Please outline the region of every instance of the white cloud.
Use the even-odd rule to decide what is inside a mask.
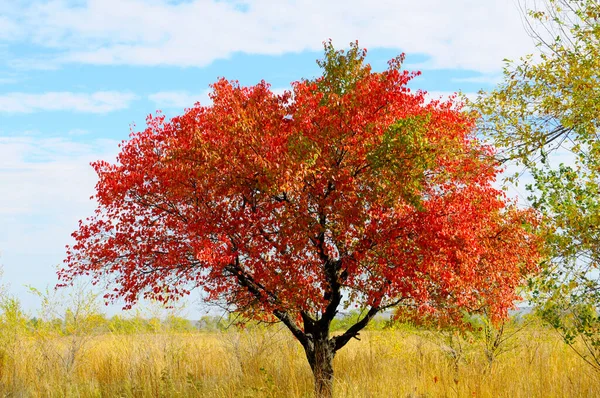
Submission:
[[[64,245],[70,242],[70,234],[77,226],[77,221],[92,214],[96,202],[89,198],[93,194],[97,177],[89,162],[100,159],[114,161],[118,148],[118,142],[111,140],[95,140],[85,144],[76,142],[65,138],[44,138],[34,135],[0,137],[0,186],[3,192],[0,196],[0,250],[3,254],[7,275],[20,284],[27,283],[27,275],[19,274],[19,266],[32,266],[36,264],[46,266],[60,263],[64,255]],[[10,259],[19,259],[27,264],[13,264]],[[52,270],[44,268],[45,277],[52,276]]]
[[[165,91],[152,94],[147,97],[157,106],[162,109],[169,108],[191,108],[198,100],[203,105],[210,105],[212,102],[208,96],[209,90],[207,90],[199,94],[194,94],[184,91]]]
[[[13,16],[18,19],[21,32],[30,42],[56,51],[54,61],[101,64],[204,66],[217,59],[226,58],[237,52],[256,54],[278,54],[308,50],[320,50],[322,41],[330,37],[338,47],[358,39],[363,46],[396,48],[409,53],[422,53],[431,57],[423,66],[434,68],[460,68],[488,72],[498,72],[504,58],[516,58],[534,50],[533,44],[522,25],[518,7],[514,2],[503,0],[423,0],[418,2],[405,0],[332,0],[325,2],[318,0],[274,1],[270,0],[229,1],[194,0],[176,4],[167,0],[90,0],[72,8],[63,0],[37,1]]]
[[[13,92],[0,95],[0,113],[29,113],[39,111],[70,111],[90,113],[105,113],[128,108],[131,102],[138,97],[132,93],[112,91],[101,91],[93,93],[54,92],[38,93],[33,94],[29,93]]]
[[[16,37],[20,31],[18,24],[6,17],[0,14],[0,39],[12,39]]]
[[[29,132],[25,134],[0,137],[0,185],[2,193],[0,197],[0,251],[5,272],[3,282],[8,280],[28,308],[33,308],[34,302],[21,286],[29,284],[40,288],[47,284],[55,283],[54,267],[62,262],[65,254],[64,245],[71,242],[70,234],[77,228],[78,220],[92,215],[96,204],[91,198],[97,178],[89,162],[100,159],[114,161],[119,142],[110,140],[90,140],[84,144],[65,138],[45,138]]]
[[[89,163],[100,158],[113,158],[118,148],[118,142],[111,140],[96,140],[85,144],[73,141],[67,138],[43,138],[30,134],[8,137],[0,137],[0,186],[5,188],[0,196],[0,216],[21,214],[32,216],[54,216],[69,213],[77,213],[77,209],[90,208],[90,196],[93,191],[96,177]]]

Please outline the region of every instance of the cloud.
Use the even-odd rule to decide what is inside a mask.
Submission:
[[[112,140],[95,140],[88,143],[80,143],[67,138],[43,138],[36,135],[28,134],[16,136],[0,137],[0,186],[6,187],[0,197],[0,217],[8,215],[53,216],[77,213],[77,209],[90,208],[89,198],[93,190],[96,177],[89,163],[100,158],[114,158],[119,142]]]
[[[65,254],[64,245],[71,242],[70,234],[77,228],[78,220],[91,215],[96,205],[95,201],[90,200],[97,178],[89,163],[94,160],[103,159],[113,162],[118,149],[118,142],[111,140],[90,140],[85,144],[66,138],[46,138],[31,132],[0,137],[0,186],[3,190],[0,198],[0,260],[4,266],[4,279],[17,289],[27,307],[33,308],[33,302],[20,287],[26,284],[41,287],[56,280],[53,267],[61,262]]]
[[[20,32],[19,26],[15,22],[4,16],[0,14],[0,39],[13,39],[17,37]]]
[[[394,48],[410,53],[421,53],[430,57],[424,66],[430,68],[457,68],[497,73],[503,58],[517,58],[535,49],[521,22],[519,10],[515,3],[504,0],[424,0],[420,1],[382,0],[375,2],[364,0],[303,0],[274,2],[270,0],[227,1],[193,0],[177,3],[167,0],[87,0],[72,6],[62,0],[34,0],[27,9],[12,10],[12,17],[20,31],[11,33],[10,37],[26,37],[26,41],[52,51],[55,63],[202,66],[237,53],[277,55],[308,50],[320,51],[322,41],[331,38],[338,47],[357,39],[368,48]]]
[[[194,94],[184,91],[168,91],[158,92],[150,95],[147,97],[161,109],[172,108],[190,108],[198,101],[203,105],[210,105],[212,101],[208,98],[209,89],[199,94]]]
[[[30,113],[40,111],[72,111],[86,113],[105,113],[128,108],[131,102],[135,100],[137,96],[129,92],[106,91],[94,92],[96,93],[50,92],[36,94],[16,92],[0,94],[0,113]]]
[[[31,284],[40,287],[54,279],[53,265],[59,264],[64,257],[64,245],[71,242],[70,234],[77,226],[78,220],[91,215],[96,204],[91,198],[97,178],[89,163],[94,160],[103,159],[113,162],[118,149],[118,142],[111,140],[91,140],[85,144],[76,142],[66,138],[46,138],[29,134],[0,137],[0,185],[3,189],[0,198],[0,250],[7,280],[17,286]]]

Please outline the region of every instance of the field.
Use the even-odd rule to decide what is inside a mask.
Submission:
[[[1,328],[0,369],[0,396],[21,397],[312,397],[312,376],[300,345],[280,326],[198,330],[185,325],[158,323],[153,327],[117,328],[113,319],[111,328],[89,328],[87,333],[56,324],[52,327],[45,327],[30,320],[20,323],[5,317]],[[600,397],[599,376],[562,341],[556,332],[537,323],[507,325],[499,340],[496,330],[486,339],[483,332],[470,333],[462,337],[454,332],[431,331],[403,324],[385,328],[380,324],[361,334],[361,341],[354,340],[336,355],[335,397]]]

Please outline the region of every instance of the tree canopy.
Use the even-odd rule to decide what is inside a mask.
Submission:
[[[160,114],[148,117],[147,128],[123,143],[115,165],[101,160],[92,164],[98,174],[97,194],[98,208],[93,216],[81,222],[59,278],[66,283],[80,275],[90,275],[110,288],[107,299],[123,298],[129,307],[141,296],[168,301],[189,293],[192,288],[203,288],[207,298],[254,319],[283,322],[304,347],[317,382],[317,394],[327,396],[331,390],[332,357],[380,311],[401,304],[421,313],[459,322],[463,312],[486,308],[495,317],[502,318],[518,297],[515,290],[537,265],[537,240],[531,230],[537,222],[535,212],[516,209],[493,184],[499,172],[492,148],[475,137],[475,117],[453,101],[427,101],[424,92],[409,90],[407,83],[418,74],[401,70],[402,56],[390,61],[387,70],[375,73],[365,61],[366,52],[353,43],[347,52],[337,51],[327,42],[320,77],[294,82],[290,91],[275,95],[264,81],[248,88],[222,78],[212,85],[211,106],[197,105],[169,121]],[[343,334],[329,337],[330,322],[344,305],[365,308],[364,315]]]

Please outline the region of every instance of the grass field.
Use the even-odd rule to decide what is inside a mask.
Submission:
[[[182,332],[164,329],[153,332],[135,332],[56,333],[22,324],[20,328],[5,321],[0,352],[0,396],[19,397],[311,397],[313,389],[312,375],[300,345],[287,331],[275,326],[207,332],[195,331]],[[564,344],[556,332],[533,323],[524,328],[513,326],[506,329],[503,338],[507,338],[491,353],[482,334],[461,337],[454,333],[422,330],[407,326],[367,331],[338,353],[335,360],[335,397],[600,397],[599,376]]]

